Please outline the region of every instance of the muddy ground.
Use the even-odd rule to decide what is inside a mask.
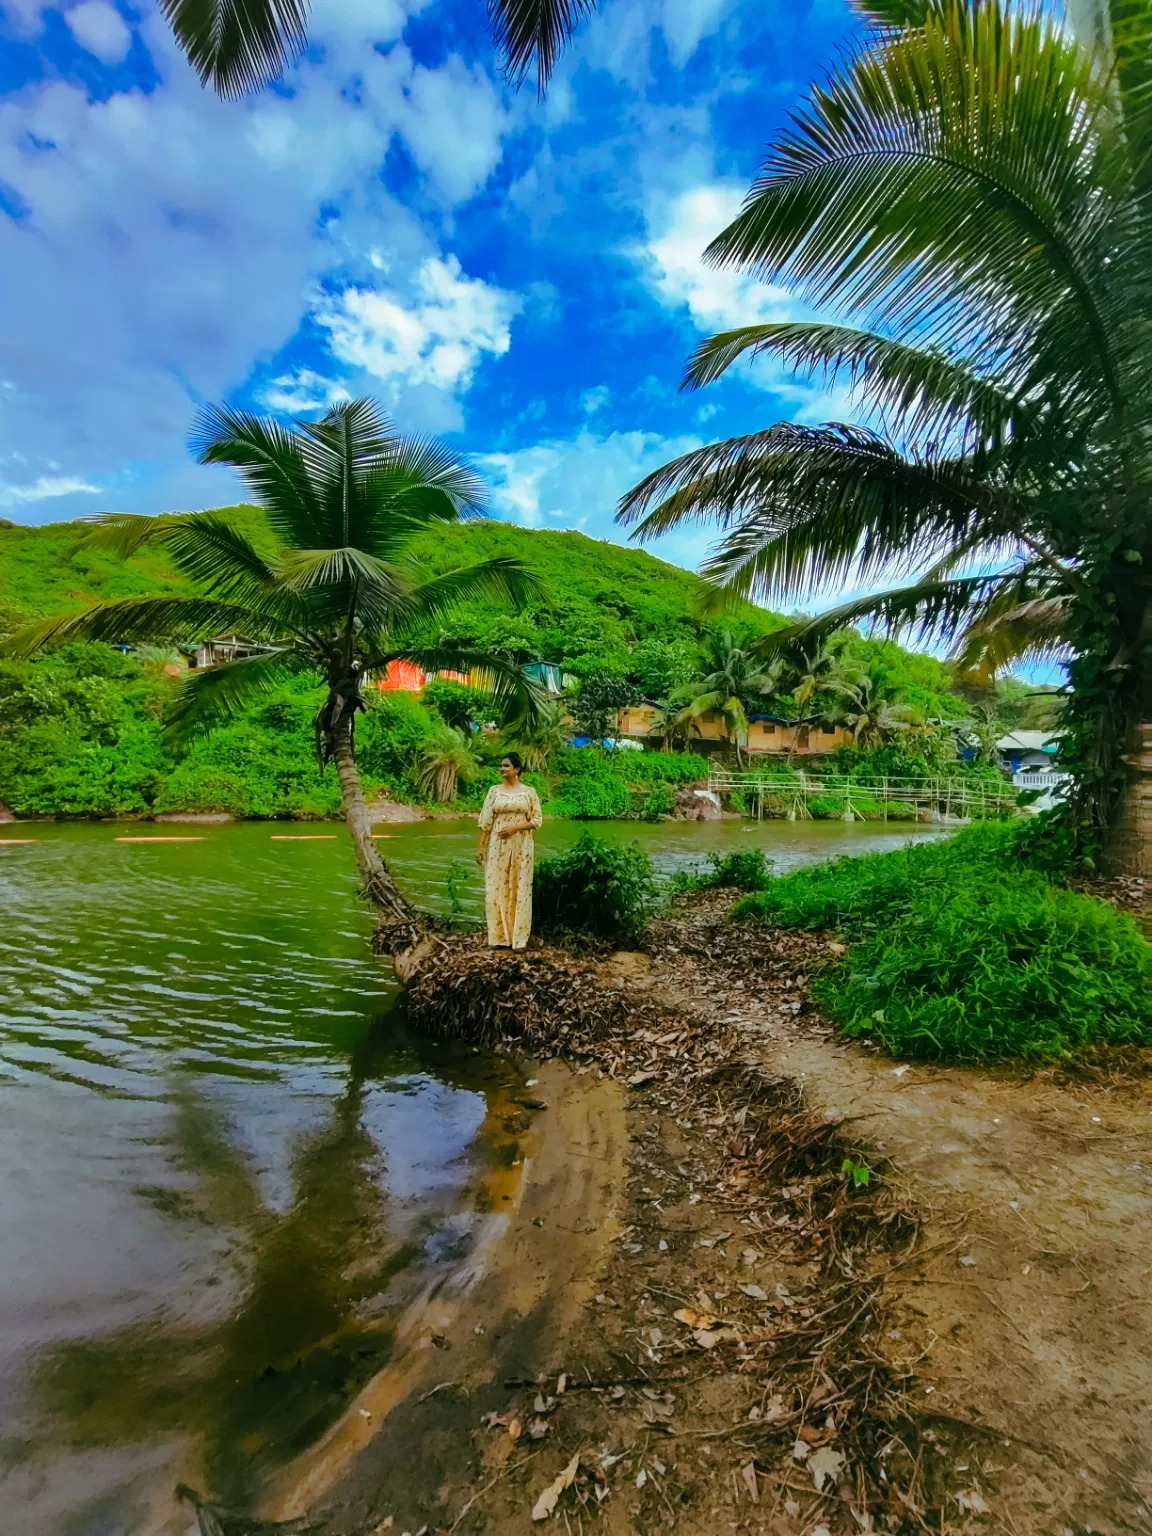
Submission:
[[[725,924],[731,892],[696,897],[653,927],[644,953],[580,959],[545,952],[495,955],[459,938],[421,963],[410,994],[414,1020],[507,1041],[505,1050],[552,1063],[535,1121],[551,1161],[529,1172],[504,1258],[426,1360],[422,1378],[312,1503],[308,1525],[331,1536],[395,1533],[654,1532],[843,1536],[866,1531],[1004,1532],[1011,1536],[1108,1536],[1152,1530],[1151,1080],[1139,1060],[1090,1080],[923,1067],[841,1039],[808,1005],[807,978],[830,957],[826,938]],[[581,1130],[579,1084],[595,1085],[599,1132]],[[567,1117],[564,1135],[547,1138],[548,1117]]]

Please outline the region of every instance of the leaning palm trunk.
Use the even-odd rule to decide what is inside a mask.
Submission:
[[[365,895],[384,916],[400,921],[410,921],[413,915],[411,908],[400,892],[377,849],[372,835],[370,814],[363,792],[355,760],[353,739],[354,717],[349,713],[341,719],[332,737],[331,754],[337,770],[344,813],[351,836]]]

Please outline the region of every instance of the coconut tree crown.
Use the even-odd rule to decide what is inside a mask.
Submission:
[[[864,48],[812,94],[770,150],[738,218],[710,245],[706,259],[786,285],[829,319],[742,327],[705,341],[688,366],[687,387],[708,385],[741,358],[767,354],[813,380],[852,387],[865,424],[778,425],[686,454],[649,476],[622,501],[620,516],[645,539],[690,520],[716,520],[725,532],[706,569],[718,583],[767,601],[848,588],[866,594],[774,637],[783,644],[871,616],[930,637],[959,637],[965,666],[1061,646],[1073,656],[1070,765],[1076,769],[1080,812],[1099,831],[1113,824],[1129,778],[1122,759],[1140,719],[1151,720],[1152,399],[1152,0],[1103,2],[1110,57],[1083,46],[1044,6],[1014,8],[997,0],[871,0],[863,8],[877,25]]]
[[[474,472],[433,441],[401,436],[369,400],[337,405],[321,420],[284,423],[218,407],[203,413],[194,440],[200,463],[232,465],[264,512],[272,538],[264,549],[218,512],[150,516],[115,514],[98,517],[87,543],[128,555],[148,541],[159,543],[203,595],[131,598],[43,621],[12,636],[3,649],[20,655],[69,638],[138,644],[193,642],[221,633],[243,635],[252,654],[190,674],[170,716],[176,730],[209,729],[230,719],[259,695],[301,672],[319,673],[327,689],[315,725],[321,762],[336,761],[347,815],[370,895],[399,913],[402,906],[374,846],[354,759],[355,718],[365,706],[364,683],[396,661],[408,661],[427,671],[476,669],[497,710],[513,721],[532,721],[544,703],[537,686],[507,659],[442,641],[442,628],[463,600],[480,594],[516,605],[541,594],[541,585],[519,561],[502,556],[432,576],[422,569],[411,553],[412,536],[435,525],[481,514],[482,488]]]

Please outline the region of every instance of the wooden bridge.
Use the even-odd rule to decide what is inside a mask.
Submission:
[[[741,771],[714,768],[709,771],[708,789],[721,796],[739,792],[756,818],[782,815],[791,820],[811,817],[810,802],[822,796],[844,801],[843,820],[861,819],[863,808],[880,804],[884,821],[888,819],[890,807],[913,808],[918,819],[966,819],[1013,812],[1017,807],[1018,788],[1006,780],[1002,784],[941,776],[926,780],[885,776],[868,785],[841,775],[796,770],[794,775],[786,778],[752,769]]]

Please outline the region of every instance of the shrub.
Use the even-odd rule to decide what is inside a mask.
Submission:
[[[750,892],[764,891],[772,882],[771,863],[759,849],[739,849],[724,853],[716,853],[709,856],[709,869],[692,874],[680,874],[673,877],[672,887],[679,890],[696,889],[735,888]]]
[[[537,863],[534,880],[533,907],[534,926],[541,933],[577,933],[620,941],[634,939],[655,904],[658,884],[650,858],[638,847],[609,844],[585,830],[571,850]]]
[[[789,927],[833,928],[852,945],[846,959],[819,977],[813,995],[851,1036],[871,1035],[902,1055],[943,1059],[1058,1058],[1095,1043],[1152,1045],[1152,1011],[1149,1006],[1152,952],[1133,921],[1098,900],[1054,887],[1020,858],[1021,830],[1012,824],[983,823],[948,841],[914,846],[891,853],[844,858],[782,877],[738,904],[734,916],[770,920]]]
[[[627,815],[630,803],[628,785],[614,775],[605,774],[599,777],[570,779],[563,784],[561,794],[551,808],[554,815],[582,820],[620,818]]]
[[[657,782],[644,798],[641,814],[645,820],[655,821],[671,814],[676,807],[677,799],[676,791],[671,785]]]

